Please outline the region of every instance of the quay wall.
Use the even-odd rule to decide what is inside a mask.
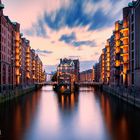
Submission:
[[[43,85],[39,84],[34,84],[36,85],[31,85],[24,88],[16,88],[13,90],[8,91],[1,93],[0,94],[0,103],[2,103],[13,99],[17,98],[26,94],[28,94],[32,92],[42,88]]]
[[[140,91],[135,89],[131,89],[122,87],[123,88],[119,87],[112,87],[107,85],[103,85],[102,88],[103,91],[108,93],[112,95],[117,97],[118,98],[119,98],[124,101],[138,108],[140,108]]]

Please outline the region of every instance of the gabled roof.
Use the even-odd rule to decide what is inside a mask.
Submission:
[[[75,65],[73,61],[74,60],[68,59],[64,58],[66,59],[61,60],[61,61],[59,65],[60,66],[64,65],[73,66]]]

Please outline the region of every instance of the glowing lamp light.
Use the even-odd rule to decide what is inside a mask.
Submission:
[[[19,41],[20,39],[20,33],[18,32],[16,32],[16,40]]]
[[[116,67],[119,67],[120,65],[120,61],[118,60],[116,60]]]
[[[119,23],[116,23],[115,26],[115,31],[118,31],[119,29]]]

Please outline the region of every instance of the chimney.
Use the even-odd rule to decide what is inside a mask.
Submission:
[[[62,59],[60,59],[60,63],[62,63]]]

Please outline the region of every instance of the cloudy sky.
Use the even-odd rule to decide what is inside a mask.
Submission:
[[[5,7],[4,13],[9,16],[12,21],[18,21],[21,25],[21,32],[23,32],[25,37],[31,41],[31,47],[36,50],[42,60],[45,68],[49,73],[51,70],[55,70],[56,65],[59,63],[59,59],[64,57],[79,58],[81,63],[81,70],[90,69],[94,63],[97,62],[102,49],[105,45],[106,39],[110,37],[114,28],[114,22],[122,18],[122,8],[128,5],[131,0],[3,0]]]

